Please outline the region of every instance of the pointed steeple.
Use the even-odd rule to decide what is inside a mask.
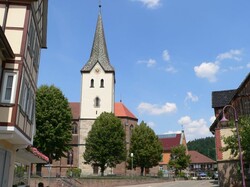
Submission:
[[[97,22],[95,34],[91,53],[90,58],[86,64],[84,66],[81,71],[82,72],[87,72],[91,71],[95,64],[99,62],[103,69],[107,72],[114,72],[114,68],[111,65],[109,61],[108,53],[105,38],[103,24],[102,20],[101,9],[101,5],[99,5],[99,9],[100,8]]]

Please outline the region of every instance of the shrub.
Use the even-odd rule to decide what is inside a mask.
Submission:
[[[68,169],[66,173],[67,177],[71,177],[78,178],[81,176],[81,169],[77,168],[71,168],[69,169]]]
[[[164,173],[163,170],[159,170],[157,176],[159,177],[163,177]]]

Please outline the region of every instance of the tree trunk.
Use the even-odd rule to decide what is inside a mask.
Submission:
[[[143,176],[144,171],[144,167],[141,167],[141,176]]]
[[[101,176],[104,176],[105,167],[101,167]]]

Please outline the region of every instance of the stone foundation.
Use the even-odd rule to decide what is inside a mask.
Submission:
[[[38,183],[42,182],[44,185],[44,187],[48,187],[50,182],[50,187],[71,187],[70,182],[76,187],[115,187],[123,185],[143,184],[146,183],[158,183],[165,182],[168,180],[164,178],[152,178],[148,177],[136,178],[109,178],[105,177],[101,178],[90,178],[72,179],[50,178],[31,178],[31,180],[30,187],[38,187]]]

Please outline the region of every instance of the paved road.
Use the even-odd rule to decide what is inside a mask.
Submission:
[[[118,186],[121,187],[218,187],[218,181],[210,180],[188,180],[186,181],[177,181],[161,183],[160,183],[142,184],[138,185],[122,186]]]

